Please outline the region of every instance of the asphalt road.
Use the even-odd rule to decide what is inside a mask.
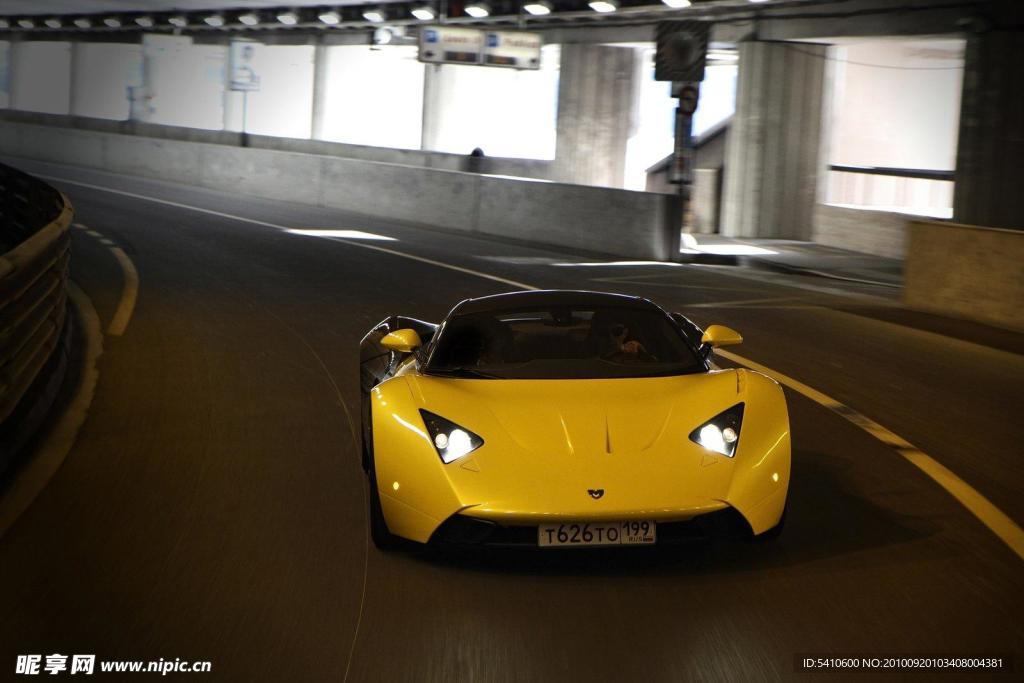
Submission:
[[[332,241],[54,180],[73,200],[78,220],[125,250],[140,274],[139,299],[124,336],[106,336],[94,401],[72,451],[46,487],[0,540],[0,679],[12,674],[16,654],[94,653],[103,659],[210,660],[214,671],[182,678],[240,681],[642,681],[811,679],[793,669],[798,653],[1003,654],[1024,668],[1024,563],[965,508],[893,450],[833,412],[789,391],[794,448],[791,506],[786,531],[776,543],[700,545],[667,552],[587,553],[381,553],[367,543],[365,488],[349,413],[358,418],[357,344],[368,328],[392,312],[437,320],[459,299],[512,289],[508,284],[359,246],[369,244],[537,286],[590,288],[643,294],[702,323],[722,322],[744,333],[742,354],[831,395],[909,440],[969,482],[1017,523],[1024,523],[1021,405],[1024,365],[1017,338],[901,313],[885,290],[737,269],[654,265],[578,265],[595,259],[423,230],[330,211],[26,161],[25,169],[298,229],[354,229],[391,237],[396,241]],[[107,326],[121,298],[122,272],[107,246],[83,230],[75,230],[73,274]]]

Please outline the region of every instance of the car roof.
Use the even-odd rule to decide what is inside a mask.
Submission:
[[[581,290],[523,290],[464,300],[452,309],[448,317],[470,314],[519,308],[574,306],[583,307],[622,307],[661,311],[662,309],[646,298],[612,293]]]

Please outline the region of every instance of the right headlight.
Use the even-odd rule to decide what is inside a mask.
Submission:
[[[744,409],[744,403],[739,403],[714,417],[692,431],[689,435],[689,439],[708,450],[730,457],[734,456],[738,445]]]
[[[483,439],[471,431],[431,412],[421,409],[420,412],[432,442],[442,461],[447,465],[479,448],[484,443]]]

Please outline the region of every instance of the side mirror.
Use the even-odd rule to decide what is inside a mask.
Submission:
[[[421,338],[415,330],[408,328],[391,331],[381,339],[380,344],[391,351],[406,354],[411,352],[422,345]]]
[[[710,325],[704,332],[701,342],[713,348],[732,345],[736,345],[742,343],[742,336],[734,330],[728,327],[720,325]]]

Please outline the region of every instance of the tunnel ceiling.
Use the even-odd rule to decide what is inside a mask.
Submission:
[[[35,16],[84,15],[99,13],[179,12],[218,11],[276,8],[337,7],[362,5],[369,6],[401,3],[407,0],[335,0],[331,2],[321,2],[277,0],[4,0],[0,16],[29,15]],[[693,6],[727,5],[731,4],[746,5],[748,0],[691,0]],[[641,2],[631,2],[627,0],[620,5],[661,5],[660,0],[645,0]],[[470,4],[470,0],[463,2],[456,0],[449,3],[452,7]],[[556,6],[567,4],[564,0],[553,0],[552,4]],[[424,0],[423,5],[438,5],[430,0]],[[579,2],[585,7],[587,3]]]
[[[5,0],[0,14],[8,15],[19,14],[33,15],[50,14],[84,14],[114,12],[148,12],[222,10],[253,8],[322,6],[329,3],[305,2],[290,2],[277,0],[86,0]],[[328,4],[336,6],[367,4],[364,0],[338,0]],[[375,4],[384,4],[401,0],[378,0]]]

